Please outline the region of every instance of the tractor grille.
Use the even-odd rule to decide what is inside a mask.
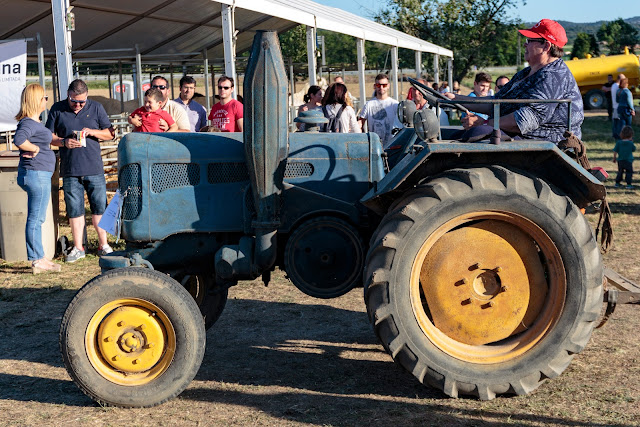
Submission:
[[[313,165],[307,162],[302,162],[291,161],[287,162],[285,171],[284,178],[292,178],[309,177],[313,174],[314,170]]]
[[[208,183],[213,184],[224,183],[228,183],[248,181],[249,177],[246,163],[242,162],[238,162],[234,163],[208,163],[207,174]]]
[[[161,163],[152,165],[151,175],[152,185],[152,192],[159,193],[174,188],[199,185],[200,179],[200,165],[195,163]]]
[[[122,218],[125,220],[133,220],[141,213],[142,199],[141,183],[140,164],[128,164],[120,170],[119,179],[119,188],[120,192],[123,197]]]

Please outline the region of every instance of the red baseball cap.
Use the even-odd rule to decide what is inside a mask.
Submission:
[[[523,30],[517,30],[524,36],[530,38],[543,38],[559,47],[563,47],[568,41],[564,28],[556,21],[548,19],[543,19],[529,29]]]

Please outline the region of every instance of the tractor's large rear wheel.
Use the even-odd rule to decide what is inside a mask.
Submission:
[[[367,259],[365,298],[370,319],[380,340],[392,357],[421,381],[442,390],[449,396],[472,395],[487,401],[499,394],[525,394],[538,387],[543,380],[560,374],[587,343],[598,318],[602,299],[602,260],[589,224],[574,204],[542,180],[499,167],[452,170],[413,190],[391,208],[374,235]]]
[[[158,272],[140,268],[125,268],[110,271],[93,279],[81,288],[70,303],[63,317],[60,333],[60,343],[64,364],[71,377],[84,393],[101,404],[124,407],[144,407],[156,405],[176,396],[186,388],[199,369],[205,351],[205,330],[201,315],[194,300],[180,284],[166,275]]]

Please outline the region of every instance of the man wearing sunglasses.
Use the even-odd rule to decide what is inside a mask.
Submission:
[[[234,81],[232,77],[222,76],[218,80],[218,89],[220,101],[213,106],[208,117],[213,126],[224,132],[243,132],[243,104],[232,98],[232,93],[234,89]]]
[[[565,139],[564,132],[570,130],[576,137],[581,138],[581,125],[584,119],[583,102],[575,79],[562,59],[564,46],[568,42],[564,28],[558,22],[548,19],[543,19],[530,29],[518,30],[526,38],[525,47],[525,59],[530,65],[519,72],[494,96],[498,99],[571,99],[571,129],[567,129],[569,104],[563,103],[502,104],[500,110],[500,128],[511,136],[519,136],[525,138],[545,140],[557,143]],[[463,126],[480,136],[486,131],[490,132],[493,125],[493,117],[486,121],[473,113],[463,119]],[[467,104],[468,108],[492,116],[493,104]],[[469,98],[460,95],[444,94],[448,97],[464,104],[464,100]],[[475,138],[476,135],[466,135]]]
[[[163,76],[155,76],[151,82],[151,88],[159,89],[163,96],[163,100],[160,107],[169,114],[177,125],[179,129],[175,132],[191,132],[191,127],[187,113],[184,108],[174,101],[169,99],[170,89],[168,82]],[[140,127],[142,124],[142,118],[138,115],[128,118],[129,123],[136,127]],[[164,132],[168,131],[169,126],[162,118],[160,121],[160,129]]]
[[[387,74],[378,74],[375,79],[375,97],[366,102],[360,114],[359,119],[363,132],[365,131],[364,125],[367,124],[369,131],[377,133],[380,138],[382,145],[386,148],[392,137],[392,131],[394,127],[398,128],[402,128],[402,124],[400,124],[397,118],[397,111],[398,101],[389,96],[389,80]]]
[[[62,139],[56,145],[60,145],[60,175],[63,179],[64,197],[73,239],[74,247],[66,256],[66,262],[74,262],[85,257],[86,248],[82,247],[85,224],[85,212],[84,195],[86,191],[92,214],[92,223],[98,235],[100,256],[113,251],[108,244],[106,231],[97,226],[107,206],[106,185],[99,141],[114,139],[115,133],[104,108],[100,103],[88,99],[88,88],[84,81],[78,79],[71,82],[68,89],[67,98],[54,104],[49,113],[46,127]],[[85,141],[78,140],[77,135],[81,130]]]
[[[497,93],[510,81],[509,77],[505,76],[506,75],[501,75],[496,79],[495,84],[495,93]]]

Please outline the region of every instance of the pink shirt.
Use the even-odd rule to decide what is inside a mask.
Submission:
[[[213,106],[208,117],[211,121],[213,126],[218,127],[221,131],[230,132],[235,132],[239,131],[236,125],[236,121],[243,118],[243,104],[236,100],[233,99],[224,105],[218,103]]]
[[[131,112],[131,117],[138,115],[140,116],[142,121],[142,125],[134,129],[134,132],[163,132],[159,126],[159,120],[164,119],[167,123],[170,126],[176,122],[173,119],[169,114],[169,113],[161,109],[154,111],[148,111],[143,107],[136,109],[132,114]]]

